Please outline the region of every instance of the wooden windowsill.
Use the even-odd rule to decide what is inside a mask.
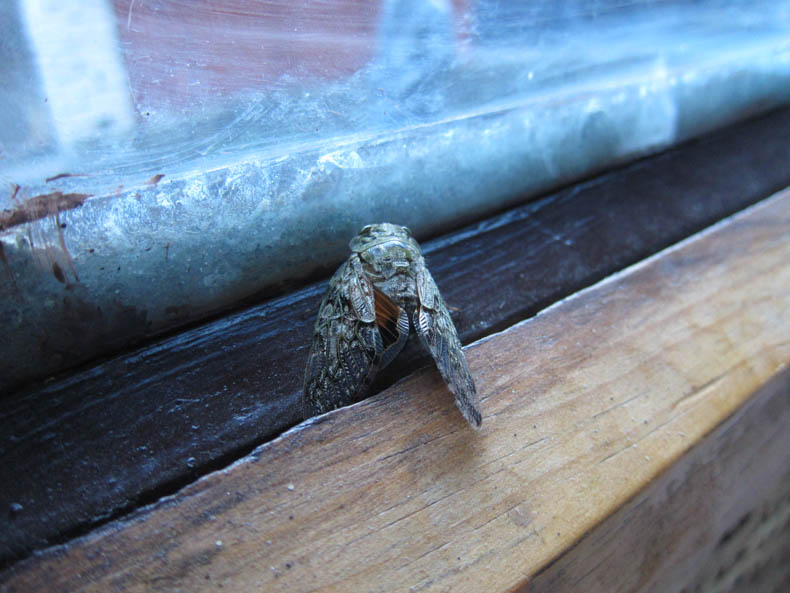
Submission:
[[[299,399],[305,361],[318,305],[326,286],[323,282],[262,302],[26,388],[0,397],[0,507],[12,510],[0,516],[0,571],[40,550],[69,541],[175,493],[205,475],[225,467],[301,422]],[[634,162],[423,244],[429,267],[453,313],[463,344],[468,344],[533,316],[543,308],[674,244],[790,185],[790,110],[783,109],[746,121],[640,161]],[[409,345],[378,377],[371,393],[376,393],[431,362],[419,344]]]
[[[600,561],[577,572],[584,591],[604,590],[608,579],[640,578],[617,590],[661,590],[662,571],[678,568],[678,549],[713,550],[731,528],[721,517],[741,517],[732,497],[761,504],[786,491],[790,461],[787,387],[790,352],[790,191],[784,191],[495,335],[469,346],[467,355],[483,401],[483,430],[469,430],[435,369],[423,369],[371,399],[298,426],[228,468],[208,475],[174,495],[72,542],[19,562],[0,577],[1,591],[215,591],[221,586],[228,591],[476,591],[549,590],[579,564],[572,552],[594,541],[603,552],[632,555],[621,575],[612,574],[612,563]],[[752,448],[712,468],[710,451],[730,451],[708,439],[723,434]],[[735,493],[726,489],[740,475],[772,479]],[[647,514],[649,521],[622,521],[623,517],[652,505],[672,512]],[[668,532],[683,535],[674,552],[661,546]],[[688,495],[686,506],[667,494],[675,487]],[[700,451],[699,466],[682,464]],[[599,531],[611,520],[619,521],[614,531]]]

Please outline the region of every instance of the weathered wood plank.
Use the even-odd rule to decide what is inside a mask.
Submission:
[[[567,299],[531,319],[468,348],[468,358],[483,400],[484,422],[481,433],[469,430],[435,370],[423,369],[378,396],[297,427],[227,469],[209,475],[130,518],[15,565],[0,577],[0,590],[8,593],[44,591],[245,591],[448,591],[507,591],[518,587],[652,482],[788,366],[790,356],[790,191],[785,191],[664,252]]]
[[[296,423],[302,372],[314,317],[325,284],[321,283],[172,337],[67,377],[1,399],[0,407],[0,508],[15,508],[13,513],[0,513],[0,567],[38,547],[65,540],[100,523],[171,492],[207,472],[223,466]],[[737,125],[707,138],[629,166],[426,245],[428,263],[447,301],[459,309],[455,319],[464,343],[496,331],[585,286],[676,241],[790,183],[790,109]],[[407,349],[376,384],[383,388],[428,361],[421,349]]]
[[[532,593],[550,593],[583,591],[587,593],[716,593],[786,593],[790,588],[790,378],[790,365],[765,385],[738,411],[623,507],[607,518],[560,557],[542,570],[521,591]]]

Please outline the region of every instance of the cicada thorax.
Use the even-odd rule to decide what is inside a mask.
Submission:
[[[413,310],[417,305],[418,298],[416,284],[416,276],[414,268],[405,268],[398,271],[388,278],[378,278],[374,276],[370,277],[375,290],[380,292],[387,296],[396,306],[410,310]]]

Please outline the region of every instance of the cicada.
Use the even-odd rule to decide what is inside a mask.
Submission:
[[[303,410],[306,418],[358,401],[365,395],[377,371],[387,366],[404,347],[413,328],[424,346],[429,350],[461,413],[474,428],[480,427],[482,420],[479,399],[456,329],[436,284],[425,265],[419,245],[406,227],[384,223],[365,226],[350,243],[351,254],[331,278],[328,291],[322,301],[315,324],[313,342],[306,366],[303,393]]]

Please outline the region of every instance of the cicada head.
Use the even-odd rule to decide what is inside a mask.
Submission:
[[[350,243],[351,250],[359,253],[375,245],[391,242],[400,242],[419,252],[419,247],[407,227],[389,223],[367,224]]]
[[[366,225],[351,242],[350,247],[352,251],[358,253],[365,262],[388,275],[385,270],[389,268],[409,268],[422,259],[419,246],[407,227],[388,223]]]

